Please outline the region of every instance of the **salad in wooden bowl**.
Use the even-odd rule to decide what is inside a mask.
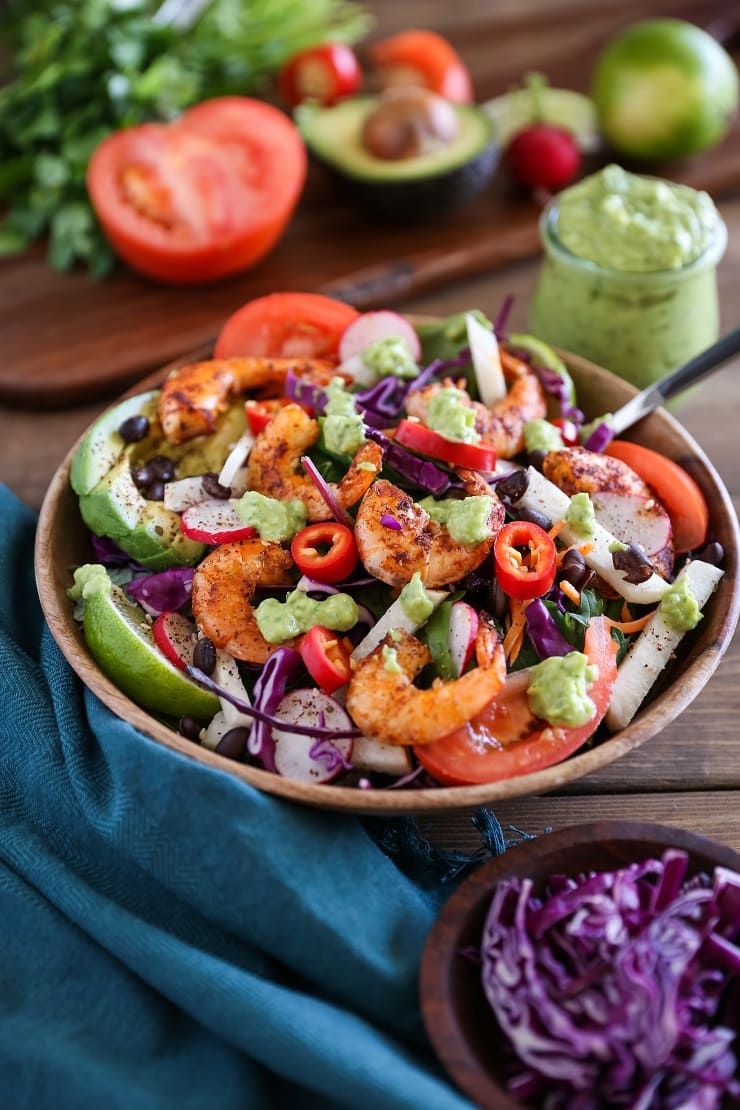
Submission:
[[[642,422],[633,438],[613,441],[604,415],[629,399],[631,387],[582,359],[559,354],[529,335],[508,334],[476,310],[440,321],[412,321],[389,310],[364,314],[315,294],[277,294],[249,303],[226,323],[211,358],[192,358],[147,381],[94,422],[55,475],[42,510],[35,556],[39,589],[48,622],[71,665],[103,701],[150,736],[193,758],[226,769],[270,792],[330,808],[372,812],[452,809],[555,788],[621,756],[665,727],[700,691],[722,656],[737,622],[737,523],[723,483],[689,435],[662,410]]]

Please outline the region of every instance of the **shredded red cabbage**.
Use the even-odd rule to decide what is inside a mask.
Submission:
[[[554,875],[542,899],[533,897],[531,880],[514,878],[498,884],[485,923],[481,945],[482,985],[513,1058],[509,1091],[551,1110],[604,1110],[625,1106],[663,1110],[688,1106],[709,1110],[719,1106],[725,1094],[740,1095],[732,1043],[737,1032],[737,1012],[724,1008],[732,1029],[718,1022],[731,974],[740,972],[740,875],[718,867],[712,880],[700,875],[685,883],[687,854],[673,850],[654,860],[633,864],[615,872],[593,873],[573,879]]]
[[[324,763],[328,772],[334,772],[339,766],[348,771],[353,769],[353,765],[342,754],[330,738],[330,733],[328,729],[325,735],[314,740],[308,752],[310,758]]]
[[[194,570],[190,567],[173,567],[161,572],[132,579],[126,586],[126,590],[148,612],[153,615],[180,610],[191,598]]]
[[[587,438],[583,444],[584,449],[590,451],[597,453],[602,453],[605,449],[614,438],[614,432],[608,420],[604,420],[597,425]]]
[[[299,404],[311,409],[314,415],[321,415],[326,407],[327,397],[324,390],[301,378],[290,369],[287,373],[284,385],[284,392],[287,397]]]
[[[384,463],[396,471],[399,475],[430,493],[440,495],[455,485],[448,474],[429,461],[412,454],[394,442],[381,432],[372,428],[367,428],[367,437],[384,447]]]
[[[493,324],[493,330],[498,339],[505,339],[505,329],[507,321],[514,304],[515,298],[514,294],[508,294],[505,298],[497,315]]]
[[[146,570],[146,568],[136,562],[125,552],[121,549],[115,541],[107,537],[102,537],[90,531],[90,538],[95,562],[108,566],[129,566],[135,569]]]
[[[402,530],[402,525],[395,517],[390,514],[385,513],[381,515],[380,520],[381,525],[392,530],[397,531]]]
[[[333,491],[311,459],[306,456],[301,456],[301,464],[306,472],[313,482],[330,511],[334,519],[348,527],[354,530],[354,522],[351,516],[340,504]]]
[[[561,633],[554,619],[540,598],[529,603],[525,611],[525,616],[527,627],[527,632],[531,642],[540,659],[556,656],[565,656],[571,652],[573,648]]]

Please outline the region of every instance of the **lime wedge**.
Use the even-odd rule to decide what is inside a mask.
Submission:
[[[573,134],[581,150],[585,152],[597,150],[601,142],[595,105],[590,98],[571,90],[545,87],[541,90],[539,103],[541,121],[559,126]],[[482,108],[492,121],[496,140],[503,148],[514,134],[535,121],[535,103],[529,88],[515,90],[482,104]]]
[[[83,625],[88,646],[102,669],[115,684],[141,706],[169,716],[191,716],[200,720],[209,720],[221,707],[215,695],[200,688],[163,656],[154,642],[151,624],[142,608],[129,600],[120,588],[113,586],[111,590],[101,589],[87,597],[83,620]]]

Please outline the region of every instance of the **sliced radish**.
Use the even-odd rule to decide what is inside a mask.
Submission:
[[[236,493],[234,486],[240,471],[244,467],[255,440],[254,435],[249,431],[245,431],[233,447],[226,459],[218,476],[219,484],[232,490],[232,493]]]
[[[337,374],[349,376],[356,384],[369,387],[375,384],[377,380],[377,376],[374,370],[370,369],[363,361],[360,355],[354,355],[349,359],[341,363],[337,369]]]
[[[218,649],[216,665],[214,670],[213,679],[228,692],[250,705],[251,700],[241,678],[235,659],[223,650]],[[230,728],[242,726],[251,730],[254,722],[253,718],[243,713],[225,698],[220,698],[222,714]]]
[[[462,600],[453,604],[451,608],[448,637],[448,647],[455,672],[458,677],[464,673],[473,655],[479,623],[478,613],[472,606]]]
[[[633,543],[640,547],[649,557],[655,555],[670,543],[672,534],[670,519],[667,513],[656,500],[635,495],[610,492],[596,492],[591,495],[594,513],[599,523],[623,543]]]
[[[195,624],[178,612],[168,612],[160,615],[153,623],[152,630],[155,643],[164,656],[179,669],[184,670],[186,666],[191,665],[193,660],[193,652],[197,638],[197,632]]]
[[[362,314],[354,319],[346,328],[339,343],[339,355],[342,363],[361,354],[369,346],[377,341],[392,337],[398,337],[405,341],[411,355],[417,362],[421,356],[421,345],[415,330],[408,320],[396,313],[388,310],[381,310]]]
[[[498,343],[494,332],[485,327],[469,312],[465,317],[467,334],[470,348],[472,362],[478,388],[479,397],[483,404],[490,407],[507,396],[507,385],[503,374]]]
[[[277,706],[275,716],[286,723],[286,729],[272,727],[272,737],[275,744],[274,762],[277,772],[283,776],[305,782],[328,783],[348,768],[353,746],[352,737],[314,738],[290,731],[290,724],[299,724],[327,730],[327,733],[352,730],[352,721],[344,709],[331,697],[315,689],[299,689],[286,694]]]
[[[237,514],[235,508],[238,499],[214,499],[200,502],[188,508],[181,517],[181,530],[187,537],[208,544],[216,544],[246,539],[257,535],[255,528],[245,524]]]
[[[166,483],[164,487],[164,508],[180,513],[192,506],[208,499],[208,495],[204,489],[202,476],[193,476]]]

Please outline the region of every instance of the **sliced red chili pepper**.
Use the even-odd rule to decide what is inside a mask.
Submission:
[[[556,569],[556,549],[553,539],[539,526],[528,521],[512,521],[504,526],[497,535],[494,545],[494,555],[497,579],[503,591],[510,597],[522,600],[532,599],[543,595],[553,586]],[[517,549],[528,548],[528,553],[523,554]]]
[[[294,538],[291,545],[291,553],[294,561],[303,574],[322,583],[333,583],[345,579],[354,569],[358,561],[358,552],[353,533],[346,525],[332,521],[326,521],[311,525],[301,530]]]
[[[301,638],[298,649],[308,672],[321,690],[328,694],[333,693],[348,682],[351,676],[350,661],[350,650],[343,640],[339,639],[336,633],[321,626],[315,626]]]
[[[493,446],[484,442],[472,444],[450,440],[420,423],[405,419],[400,421],[396,433],[396,442],[420,454],[424,454],[456,466],[488,472],[495,470],[496,454]]]
[[[559,429],[563,443],[567,446],[575,446],[579,444],[579,435],[578,428],[574,422],[568,419],[558,418],[550,422]]]

